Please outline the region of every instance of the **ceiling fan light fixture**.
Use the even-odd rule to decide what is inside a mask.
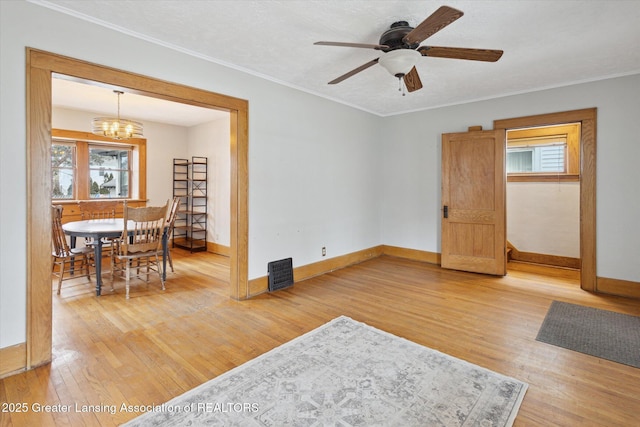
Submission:
[[[97,117],[92,120],[92,133],[98,135],[116,139],[138,138],[143,137],[143,127],[142,123],[136,121],[120,118],[120,96],[125,92],[114,90],[118,97],[118,106],[117,117]]]
[[[417,64],[422,55],[420,52],[410,49],[396,49],[398,50],[393,50],[386,53],[380,57],[378,63],[384,67],[390,74],[396,77],[401,77],[410,72],[413,67]]]

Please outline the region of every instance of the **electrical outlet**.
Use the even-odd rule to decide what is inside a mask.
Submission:
[[[323,257],[326,256],[326,247],[322,247],[322,255]]]

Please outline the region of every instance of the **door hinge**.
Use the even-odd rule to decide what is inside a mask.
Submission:
[[[443,216],[444,218],[448,218],[448,207],[446,204],[443,208]]]

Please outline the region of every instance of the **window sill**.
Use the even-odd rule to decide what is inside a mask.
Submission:
[[[82,201],[83,202],[93,202],[114,201],[118,201],[122,202],[126,200],[128,202],[148,202],[148,199],[136,199],[114,198],[99,198],[95,199],[71,200],[67,199],[63,200],[53,199],[51,201],[52,204],[60,205],[64,205],[77,204]]]
[[[542,173],[540,174],[507,174],[507,182],[580,182],[580,174],[546,174]]]

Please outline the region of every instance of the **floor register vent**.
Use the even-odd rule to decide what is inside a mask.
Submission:
[[[292,262],[292,258],[287,258],[281,260],[269,262],[268,265],[268,290],[271,292],[290,287],[294,284]]]

